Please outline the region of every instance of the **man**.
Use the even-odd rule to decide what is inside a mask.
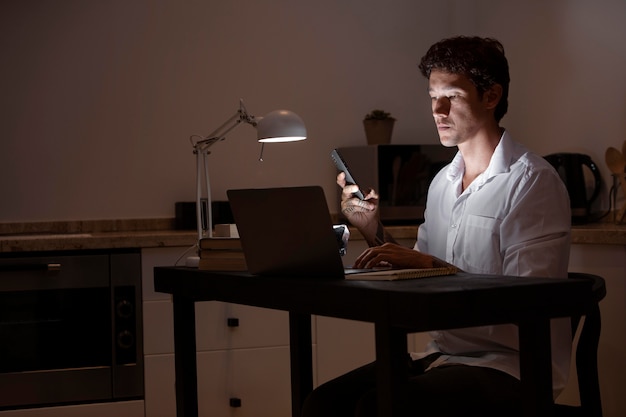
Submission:
[[[474,37],[454,37],[434,44],[422,59],[419,68],[427,80],[433,116],[443,146],[457,146],[459,151],[451,163],[437,174],[430,185],[424,222],[419,229],[415,248],[401,247],[384,231],[377,214],[378,195],[371,190],[363,201],[353,197],[358,185],[347,185],[342,172],[336,179],[343,189],[341,207],[350,222],[362,232],[370,246],[355,262],[355,267],[369,267],[388,263],[396,267],[422,267],[435,265],[442,260],[471,273],[565,278],[567,274],[570,231],[570,212],[569,199],[564,184],[548,163],[513,140],[499,123],[507,111],[509,78],[508,65],[502,45],[497,40]],[[519,355],[517,329],[513,324],[433,332],[425,353],[412,353],[409,365],[410,378],[400,395],[402,412],[408,416],[514,416],[520,414]],[[303,416],[376,416],[374,364],[369,364],[318,387],[305,402]],[[570,363],[571,338],[568,319],[558,319],[552,323],[553,374],[555,397],[565,385]]]

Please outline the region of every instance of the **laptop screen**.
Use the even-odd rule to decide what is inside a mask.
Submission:
[[[249,271],[257,275],[277,275],[297,277],[316,277],[332,279],[344,278],[344,269],[326,199],[322,188],[318,186],[228,190],[227,193],[240,238]]]

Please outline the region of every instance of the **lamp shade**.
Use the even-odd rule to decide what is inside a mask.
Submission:
[[[284,110],[277,110],[269,113],[262,118],[257,118],[257,137],[259,142],[282,142],[297,141],[306,139],[306,129],[303,120],[296,114],[290,111]]]

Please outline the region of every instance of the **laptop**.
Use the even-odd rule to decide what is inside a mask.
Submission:
[[[262,275],[340,279],[344,278],[345,273],[336,236],[323,189],[318,186],[228,190],[227,193],[249,272],[256,275]]]

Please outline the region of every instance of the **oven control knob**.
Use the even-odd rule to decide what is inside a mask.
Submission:
[[[126,330],[119,332],[117,336],[117,343],[118,347],[125,349],[128,349],[134,346],[135,340],[134,334],[127,330]]]
[[[118,301],[116,305],[116,312],[118,317],[123,318],[130,318],[133,314],[134,310],[133,305],[131,302],[126,299],[121,299],[123,300]]]

